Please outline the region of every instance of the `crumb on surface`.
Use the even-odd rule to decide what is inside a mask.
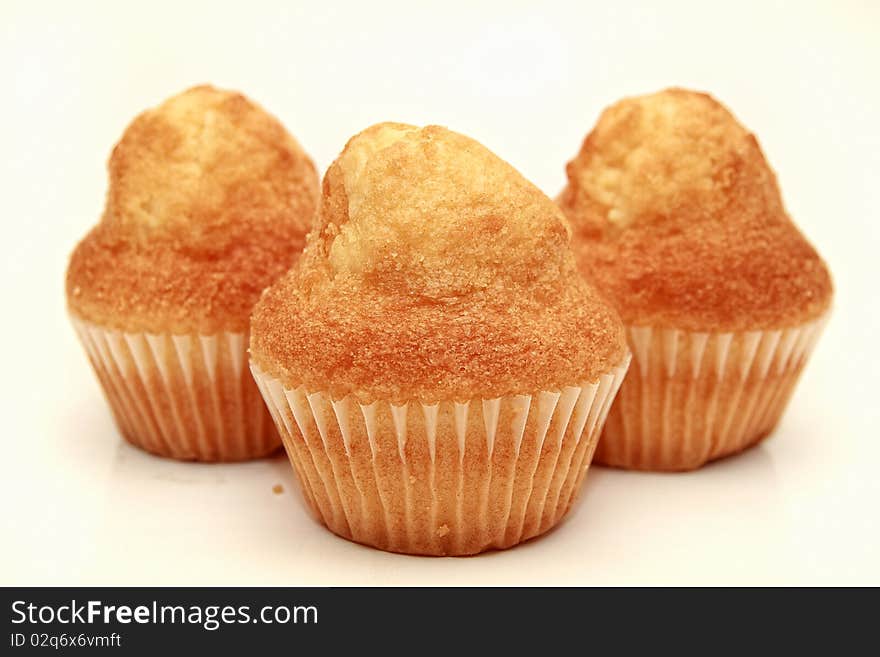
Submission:
[[[272,488],[272,492],[277,495],[279,495],[283,493],[284,492],[284,488],[282,484],[275,484]]]

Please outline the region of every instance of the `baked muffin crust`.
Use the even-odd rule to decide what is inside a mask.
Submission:
[[[264,293],[252,316],[251,355],[257,366],[293,389],[304,384],[308,390],[329,392],[335,399],[354,393],[364,404],[377,399],[432,402],[531,393],[595,379],[623,360],[626,342],[618,316],[577,273],[564,218],[556,205],[509,165],[471,139],[435,125],[423,128],[387,123],[374,126],[352,138],[324,176],[322,201],[303,256],[292,270]]]
[[[605,110],[574,160],[567,165],[568,183],[558,200],[574,231],[573,243],[582,273],[613,299],[626,324],[710,331],[773,329],[798,325],[822,315],[830,305],[833,285],[826,265],[786,214],[776,179],[755,139],[727,109],[708,95],[681,89],[670,89],[651,95],[626,99]]]
[[[276,119],[241,94],[199,85],[138,116],[127,129],[109,160],[109,188],[102,220],[75,249],[69,265],[66,286],[69,309],[83,319],[117,330],[182,333],[209,333],[247,330],[250,311],[264,288],[288,268],[302,248],[317,202],[319,191],[317,172],[311,160]]]

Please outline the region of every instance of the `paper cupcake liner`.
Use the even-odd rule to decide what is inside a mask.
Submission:
[[[71,317],[73,324],[102,386],[120,431],[127,441],[151,453],[186,460],[215,461],[236,461],[266,456],[282,444],[246,366],[247,334],[225,332],[212,335],[181,335],[121,332],[108,329]]]
[[[684,470],[696,468],[711,460],[741,451],[765,438],[776,425],[791,395],[797,380],[824,326],[826,316],[800,326],[783,330],[724,333],[693,332],[645,327],[627,327],[629,345],[633,353],[633,365],[610,412],[596,456],[596,462],[619,467],[650,470]]]
[[[303,388],[289,389],[251,363],[253,374],[277,425],[306,500],[314,515],[334,533],[353,541],[396,552],[435,555],[467,555],[494,548],[506,548],[543,533],[559,522],[571,505],[588,468],[603,423],[629,364],[627,360],[594,383],[567,387],[560,391],[457,402],[391,404],[379,401],[365,406],[350,396],[335,402],[324,392],[308,392]]]

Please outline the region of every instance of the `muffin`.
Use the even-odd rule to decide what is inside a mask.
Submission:
[[[558,200],[573,229],[573,244],[582,273],[613,301],[625,324],[634,363],[611,410],[596,457],[597,462],[625,468],[653,470],[687,470],[757,444],[776,426],[826,318],[832,299],[832,281],[825,263],[792,222],[783,205],[777,182],[754,136],[711,96],[674,88],[655,94],[623,100],[606,110],[567,169],[568,184]]]
[[[301,250],[320,195],[317,172],[309,157],[276,119],[239,93],[200,86],[189,90],[136,117],[109,157],[109,189],[102,218],[73,251],[67,272],[66,293],[70,316],[103,388],[120,431],[127,441],[154,454],[187,460],[230,461],[261,457],[280,447],[280,440],[247,368],[246,355],[250,311],[263,289],[289,268]]]
[[[462,555],[511,546],[552,529],[569,509],[589,465],[604,418],[629,363],[624,331],[617,313],[579,276],[569,244],[569,234],[559,208],[510,166],[475,141],[444,128],[385,123],[370,128],[352,138],[324,176],[322,199],[304,254],[295,267],[262,295],[251,320],[251,368],[273,415],[310,507],[321,522],[341,537],[389,551],[431,555]]]

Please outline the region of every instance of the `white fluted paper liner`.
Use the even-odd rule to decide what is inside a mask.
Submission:
[[[567,387],[560,391],[463,402],[443,402],[431,405],[414,402],[398,405],[378,401],[364,406],[351,397],[334,401],[326,393],[286,388],[251,362],[253,374],[275,421],[310,508],[329,529],[345,538],[387,550],[416,554],[449,555],[470,554],[493,548],[506,548],[543,533],[555,525],[570,508],[592,457],[598,436],[630,361],[626,361],[593,383]]]
[[[627,327],[628,340],[633,353],[633,365],[611,410],[596,456],[597,463],[639,469],[682,470],[698,467],[708,461],[738,452],[760,441],[772,431],[783,412],[802,369],[826,322],[827,316],[786,330],[725,333],[693,332],[645,327]]]
[[[237,461],[265,456],[281,446],[280,440],[246,366],[247,336],[243,333],[224,332],[211,335],[181,335],[121,332],[104,328],[75,317],[70,317],[103,388],[120,431],[129,442],[150,452],[179,459],[210,461]]]

